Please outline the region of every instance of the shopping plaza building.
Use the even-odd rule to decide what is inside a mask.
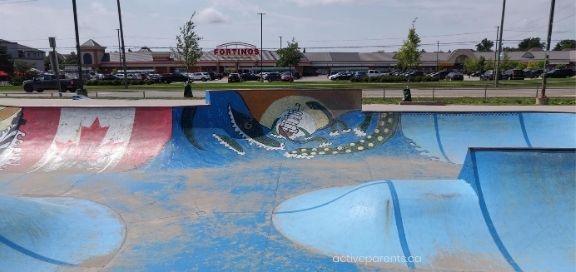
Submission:
[[[210,51],[204,51],[202,56],[193,68],[193,71],[232,72],[260,71],[261,67],[263,71],[280,70],[276,65],[278,54],[274,51],[260,49],[253,45],[240,42],[232,42],[218,46]],[[295,69],[304,75],[324,74],[336,71],[355,70],[353,71],[373,69],[385,71],[393,69],[398,65],[393,52],[305,52],[300,62]],[[141,71],[163,73],[185,71],[184,61],[179,60],[171,51],[154,51],[145,47],[135,51],[126,52],[126,65],[128,71]],[[488,61],[493,61],[496,56],[494,52],[477,52],[470,49],[458,49],[450,52],[438,52],[422,53],[420,68],[427,71],[439,69],[461,68],[466,59],[482,57]],[[81,46],[81,60],[86,69],[103,73],[109,73],[120,70],[122,66],[121,55],[118,51],[109,52],[94,40],[89,40]],[[575,70],[576,58],[576,50],[568,51],[550,51],[550,64],[566,66]],[[506,52],[506,59],[525,63],[543,61],[545,57],[545,51],[532,50],[524,52]]]

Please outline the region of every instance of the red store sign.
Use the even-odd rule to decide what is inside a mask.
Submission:
[[[224,56],[256,56],[260,54],[260,50],[253,45],[246,43],[236,42],[228,43],[220,45],[215,48],[213,52],[215,55]]]

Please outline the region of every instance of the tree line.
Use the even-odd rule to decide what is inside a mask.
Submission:
[[[502,51],[527,51],[531,49],[538,49],[543,50],[546,44],[538,37],[530,37],[524,39],[520,41],[517,47],[505,47]],[[559,41],[553,49],[553,51],[561,51],[565,49],[576,49],[576,40],[567,39]],[[476,50],[480,52],[494,52],[493,48],[495,44],[493,41],[484,38],[480,43],[476,44]]]

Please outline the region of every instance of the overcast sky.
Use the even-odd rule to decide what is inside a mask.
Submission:
[[[422,49],[435,52],[437,40],[441,42],[441,50],[460,48],[471,48],[482,39],[486,37],[492,40],[496,39],[496,26],[500,24],[502,0],[271,0],[121,0],[126,46],[135,49],[145,45],[160,52],[174,46],[178,28],[196,11],[195,21],[199,35],[204,38],[200,44],[206,51],[226,42],[241,41],[260,46],[260,17],[256,14],[263,11],[263,48],[279,48],[279,35],[285,42],[294,37],[307,52],[320,51],[388,51],[395,51],[402,43],[412,22],[416,18],[416,29],[422,40]],[[48,48],[48,36],[57,36],[59,50],[64,53],[72,51],[74,44],[74,32],[72,0],[0,0],[0,38],[43,49]],[[540,37],[546,40],[550,0],[507,0],[504,37],[505,46],[516,46],[519,40],[526,37]],[[91,38],[114,51],[118,49],[116,30],[119,27],[116,0],[78,0],[81,43]],[[576,39],[576,0],[557,0],[552,46],[560,39]]]

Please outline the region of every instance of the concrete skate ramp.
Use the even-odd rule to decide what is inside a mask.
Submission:
[[[353,257],[360,258],[358,262],[386,269],[419,269],[437,271],[571,271],[576,265],[574,258],[576,239],[576,156],[575,149],[471,149],[460,176],[461,180],[439,180],[431,181],[397,180],[378,181],[361,185],[320,190],[296,197],[282,203],[275,211],[273,221],[278,230],[290,239],[303,246],[330,256],[341,256],[343,263]]]
[[[539,113],[503,112],[496,113],[403,113],[401,119],[402,133],[429,154],[441,160],[459,164],[463,163],[469,147],[516,147],[531,148],[576,147],[576,138],[573,134],[576,130],[576,122],[572,113],[559,113],[553,114]]]
[[[494,241],[498,246],[502,254],[515,270],[536,271],[570,271],[576,267],[576,210],[576,158],[574,149],[499,150],[487,149],[473,149],[469,154],[460,176],[471,184],[477,193],[484,219]]]
[[[99,108],[52,108],[46,107],[0,108],[0,195],[5,196],[5,210],[0,207],[5,224],[1,226],[5,244],[0,242],[0,270],[7,266],[12,270],[83,271],[89,268],[107,271],[361,271],[375,268],[407,270],[411,267],[461,271],[465,268],[487,271],[513,269],[511,260],[532,270],[530,262],[520,258],[536,253],[525,251],[519,252],[506,244],[517,238],[502,232],[502,214],[492,213],[496,200],[486,195],[484,209],[472,184],[478,179],[458,179],[469,147],[572,148],[576,146],[576,114],[554,113],[429,113],[361,112],[361,91],[341,90],[241,90],[208,92],[208,105],[199,107]],[[368,254],[373,250],[378,253],[399,256],[421,256],[421,261],[408,263],[397,260],[384,264],[360,262],[334,262],[332,253]],[[91,240],[106,232],[119,233],[112,215],[117,214],[125,225],[125,238],[118,250],[113,242],[101,245]],[[316,228],[309,230],[310,240],[299,237],[303,232],[291,229],[303,224],[280,224],[284,217],[296,222],[310,222],[303,215],[316,212],[309,220],[325,219],[316,226],[326,225],[319,235]],[[38,233],[29,224],[46,226],[44,233],[65,237],[69,233],[76,236],[63,242]],[[343,216],[336,212],[330,217],[323,210],[339,204],[342,211],[358,207]],[[370,197],[355,196],[359,204],[351,206],[342,201],[373,188]],[[288,211],[287,203],[294,203],[294,209],[320,207],[298,213],[272,214],[276,211]],[[359,231],[331,238],[339,232],[332,225],[348,226]],[[335,187],[347,187],[326,195],[309,193]],[[20,216],[20,210],[28,211],[25,222],[10,219]],[[85,234],[88,244],[72,244]],[[493,222],[495,233],[485,224],[488,215]],[[304,205],[293,200],[312,195]],[[79,222],[91,222],[95,234]],[[62,225],[78,228],[77,234]],[[487,182],[481,173],[479,184]]]
[[[183,169],[219,166],[239,162],[293,159],[319,159],[346,158],[357,154],[361,156],[410,157],[418,156],[461,165],[469,147],[576,147],[576,115],[569,113],[417,113],[361,112],[361,93],[352,91],[247,90],[208,92],[208,106],[167,108],[6,108],[4,117],[0,119],[0,169],[9,172],[52,172],[56,171],[79,172],[115,172],[138,169]]]
[[[70,198],[37,198],[0,196],[0,267],[1,271],[47,271],[54,270],[60,267],[77,268],[87,268],[100,265],[109,261],[124,239],[124,226],[119,217],[111,210],[101,205],[89,201]]]

